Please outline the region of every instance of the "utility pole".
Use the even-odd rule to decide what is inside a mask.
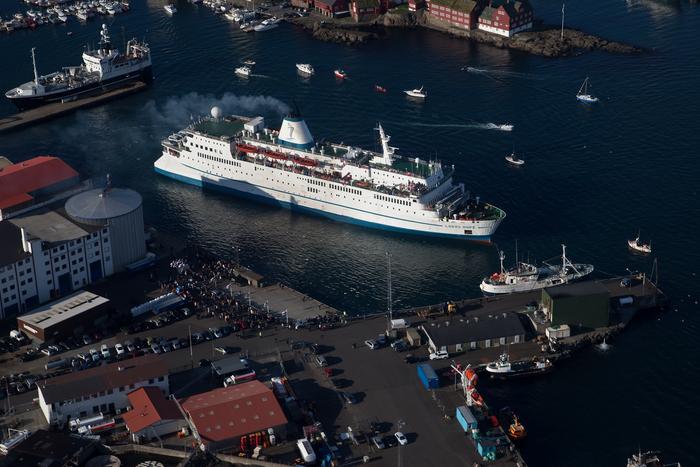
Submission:
[[[402,461],[402,445],[399,441],[398,445],[397,466],[397,467],[401,467],[403,466]],[[397,431],[400,432],[405,425],[405,422],[402,420],[398,420],[397,425]]]
[[[191,325],[188,325],[189,346],[191,363],[191,368],[194,368],[193,359],[193,349],[192,342]]]
[[[562,14],[561,29],[560,40],[564,41],[563,40],[564,36],[564,27],[565,9],[565,3],[562,3]]]
[[[392,283],[391,260],[391,254],[388,252],[386,252],[388,268],[387,291],[387,308],[389,321],[393,320],[392,299]]]

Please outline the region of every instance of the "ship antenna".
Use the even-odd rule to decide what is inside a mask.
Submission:
[[[518,272],[520,272],[520,267],[518,251],[518,241],[516,238],[515,243],[515,251],[516,267]]]
[[[38,74],[35,57],[35,52],[36,48],[33,47],[31,50],[32,56],[33,68],[35,80],[35,84],[38,85],[39,83]]]
[[[504,258],[505,260],[505,255],[502,249],[501,251],[500,249],[499,254],[500,266],[501,274],[504,274],[505,272],[503,264]]]

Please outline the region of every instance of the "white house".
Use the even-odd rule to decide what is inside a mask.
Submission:
[[[147,355],[145,356],[105,365],[44,380],[38,384],[39,405],[48,423],[61,426],[70,419],[80,418],[100,413],[121,413],[130,406],[128,394],[139,387],[152,386],[161,390],[164,394],[169,395],[169,381],[167,364],[157,355]]]

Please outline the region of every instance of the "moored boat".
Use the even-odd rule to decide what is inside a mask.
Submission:
[[[546,373],[552,370],[553,365],[549,359],[538,357],[528,360],[511,362],[508,353],[504,352],[496,361],[489,363],[486,367],[486,371],[493,379],[511,379],[537,375]]]
[[[237,67],[234,72],[237,75],[241,77],[249,77],[252,72],[251,68],[248,66],[240,66],[242,67]]]
[[[167,14],[172,15],[176,13],[177,13],[177,7],[173,4],[167,4],[164,6],[164,10],[165,10]]]
[[[500,271],[483,279],[479,288],[486,294],[501,294],[530,291],[565,284],[571,281],[579,279],[593,272],[594,266],[589,264],[573,263],[566,257],[566,245],[562,245],[561,264],[549,264],[545,262],[541,268],[529,263],[518,261],[516,247],[516,267],[506,271],[503,264],[505,257],[504,251],[499,251]]]

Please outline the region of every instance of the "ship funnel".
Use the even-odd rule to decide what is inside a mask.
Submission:
[[[314,145],[314,140],[310,132],[306,123],[297,110],[285,117],[279,131],[279,142],[281,145],[288,146],[299,149],[308,150],[312,149]]]

